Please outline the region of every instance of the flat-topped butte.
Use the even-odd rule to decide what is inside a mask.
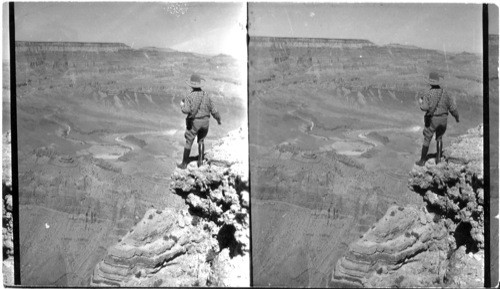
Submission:
[[[122,50],[130,50],[130,47],[122,43],[90,42],[55,42],[33,41],[16,41],[15,46],[16,52],[29,52],[34,53],[44,51],[58,51],[75,52],[79,51],[94,52],[114,52]]]
[[[361,39],[340,39],[318,38],[303,38],[281,37],[270,37],[256,36],[254,37],[250,37],[250,46],[265,47],[270,47],[277,44],[281,43],[285,43],[295,47],[319,48],[319,47],[342,48],[361,48],[369,46],[375,46],[375,44],[367,40]]]

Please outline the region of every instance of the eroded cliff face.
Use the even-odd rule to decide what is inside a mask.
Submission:
[[[206,156],[207,162],[198,169],[196,162],[191,162],[186,170],[177,170],[172,174],[171,192],[184,198],[187,205],[185,209],[149,209],[141,221],[128,232],[119,243],[110,247],[104,259],[99,262],[95,268],[91,281],[91,286],[210,286],[250,286],[249,239],[249,208],[247,151],[247,133],[242,129],[232,133],[218,142]]]
[[[445,161],[436,165],[433,159],[428,160],[424,167],[415,166],[410,173],[409,186],[411,190],[421,195],[426,203],[426,207],[408,206],[394,206],[388,209],[387,213],[358,240],[350,245],[346,254],[337,262],[329,285],[333,287],[351,286],[358,287],[414,287],[419,286],[482,287],[484,272],[484,241],[483,148],[483,125],[469,130],[467,134],[460,137],[444,151]]]

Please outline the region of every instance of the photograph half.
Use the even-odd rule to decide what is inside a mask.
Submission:
[[[257,286],[321,287],[419,287],[448,286],[483,287],[485,273],[483,137],[483,62],[482,5],[448,4],[404,4],[250,3],[248,7],[249,51],[249,138],[251,183],[253,284]],[[493,101],[489,106],[498,105],[498,90]],[[498,50],[498,29],[495,40],[491,42]]]
[[[15,50],[17,121],[19,200],[20,285],[73,286],[177,287],[182,286],[250,286],[249,196],[248,161],[246,45],[246,3],[216,3],[16,2],[14,6],[15,30]]]

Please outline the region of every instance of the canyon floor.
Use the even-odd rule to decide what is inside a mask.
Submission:
[[[43,53],[17,53],[17,111],[19,167],[21,281],[23,285],[70,286],[89,286],[91,272],[109,247],[125,235],[132,226],[142,219],[146,211],[152,207],[178,209],[186,207],[182,198],[169,192],[170,176],[181,159],[184,141],[184,117],[179,108],[180,99],[190,91],[185,82],[195,70],[207,79],[207,90],[212,94],[222,116],[223,125],[219,126],[213,120],[206,142],[208,151],[217,139],[244,125],[246,112],[245,101],[239,93],[242,85],[235,60],[222,55],[213,57],[153,49],[112,52],[91,52],[83,51],[70,53],[47,50]],[[191,155],[195,158],[198,154],[195,143]],[[4,117],[9,112],[4,100]]]

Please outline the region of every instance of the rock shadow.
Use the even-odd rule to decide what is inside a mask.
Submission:
[[[462,222],[456,228],[454,232],[454,236],[456,243],[457,248],[461,248],[460,247],[465,245],[466,249],[466,253],[477,253],[479,250],[477,243],[472,237],[470,233],[472,228],[471,224]]]
[[[228,248],[230,252],[230,257],[233,258],[234,256],[242,254],[240,246],[236,240],[234,236],[236,231],[236,229],[234,226],[225,224],[221,227],[217,236],[217,240],[219,244],[219,247],[221,251],[225,248]]]

